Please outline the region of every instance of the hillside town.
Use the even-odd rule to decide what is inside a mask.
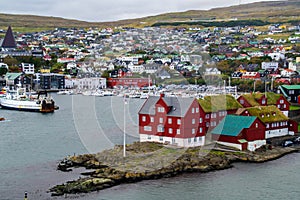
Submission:
[[[1,43],[0,84],[2,88],[13,89],[20,87],[30,90],[45,90],[62,94],[79,94],[100,96],[116,95],[142,98],[143,91],[148,90],[145,103],[139,112],[139,125],[140,141],[160,142],[185,147],[206,145],[206,138],[218,140],[222,144],[240,149],[253,151],[267,144],[267,139],[280,136],[294,135],[299,131],[297,122],[289,118],[290,106],[300,104],[300,54],[300,24],[281,25],[275,24],[270,26],[264,32],[249,26],[202,28],[167,28],[149,27],[140,29],[119,27],[100,29],[94,28],[86,29],[72,28],[74,29],[58,28],[52,30],[33,33],[15,33],[9,26]],[[130,90],[129,94],[121,93],[125,90]]]

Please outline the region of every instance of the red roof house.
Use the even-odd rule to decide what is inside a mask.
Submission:
[[[212,138],[222,145],[228,146],[236,148],[240,150],[245,150],[254,151],[261,146],[266,145],[265,134],[265,129],[264,125],[257,117],[251,116],[247,116],[227,115],[211,132]]]
[[[154,96],[150,96],[145,102],[139,112],[139,133],[141,142],[156,142],[175,145],[183,147],[189,147],[200,146],[204,145],[205,141],[205,133],[201,126],[199,122],[200,114],[200,106],[195,98],[170,97],[166,97],[162,93],[160,97]]]

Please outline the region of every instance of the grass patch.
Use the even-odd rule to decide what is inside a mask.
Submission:
[[[291,105],[290,107],[290,111],[299,110],[300,110],[300,106]]]

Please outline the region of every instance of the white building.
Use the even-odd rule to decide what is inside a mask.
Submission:
[[[76,79],[78,80],[75,82],[75,87],[76,87],[81,90],[91,90],[102,89],[106,88],[106,79],[104,78],[84,78],[80,79]]]
[[[206,68],[204,74],[205,75],[220,75],[221,73],[221,71],[216,68]]]
[[[279,65],[278,62],[262,62],[262,64],[261,68],[265,70],[268,69],[272,69],[277,70]]]
[[[28,63],[21,63],[22,69],[22,71],[26,74],[34,74],[34,64]]]
[[[5,63],[0,63],[0,68],[4,68],[8,69],[8,65]]]
[[[132,65],[134,64],[130,65],[132,64],[128,65],[128,68],[131,72],[136,73],[142,73],[146,70],[145,69],[143,65]]]

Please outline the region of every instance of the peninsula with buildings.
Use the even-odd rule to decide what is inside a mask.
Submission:
[[[268,21],[237,19],[220,19],[212,18],[175,22],[158,22],[148,26],[114,26],[82,28],[59,27],[36,32],[14,32],[11,26],[1,31],[0,72],[0,91],[1,98],[10,90],[24,87],[28,91],[45,91],[61,94],[84,95],[101,97],[114,95],[124,98],[142,98],[144,102],[138,113],[139,141],[133,144],[117,145],[112,149],[94,154],[67,157],[58,164],[58,170],[68,171],[75,167],[84,167],[89,170],[81,174],[81,178],[51,188],[52,195],[82,193],[99,190],[123,183],[174,176],[186,172],[204,172],[229,168],[235,162],[263,162],[278,158],[288,153],[297,152],[299,148],[300,80],[300,23],[299,18],[288,19],[278,22],[269,16]],[[286,1],[296,7],[300,5],[298,1]],[[126,146],[126,157],[122,154]]]

